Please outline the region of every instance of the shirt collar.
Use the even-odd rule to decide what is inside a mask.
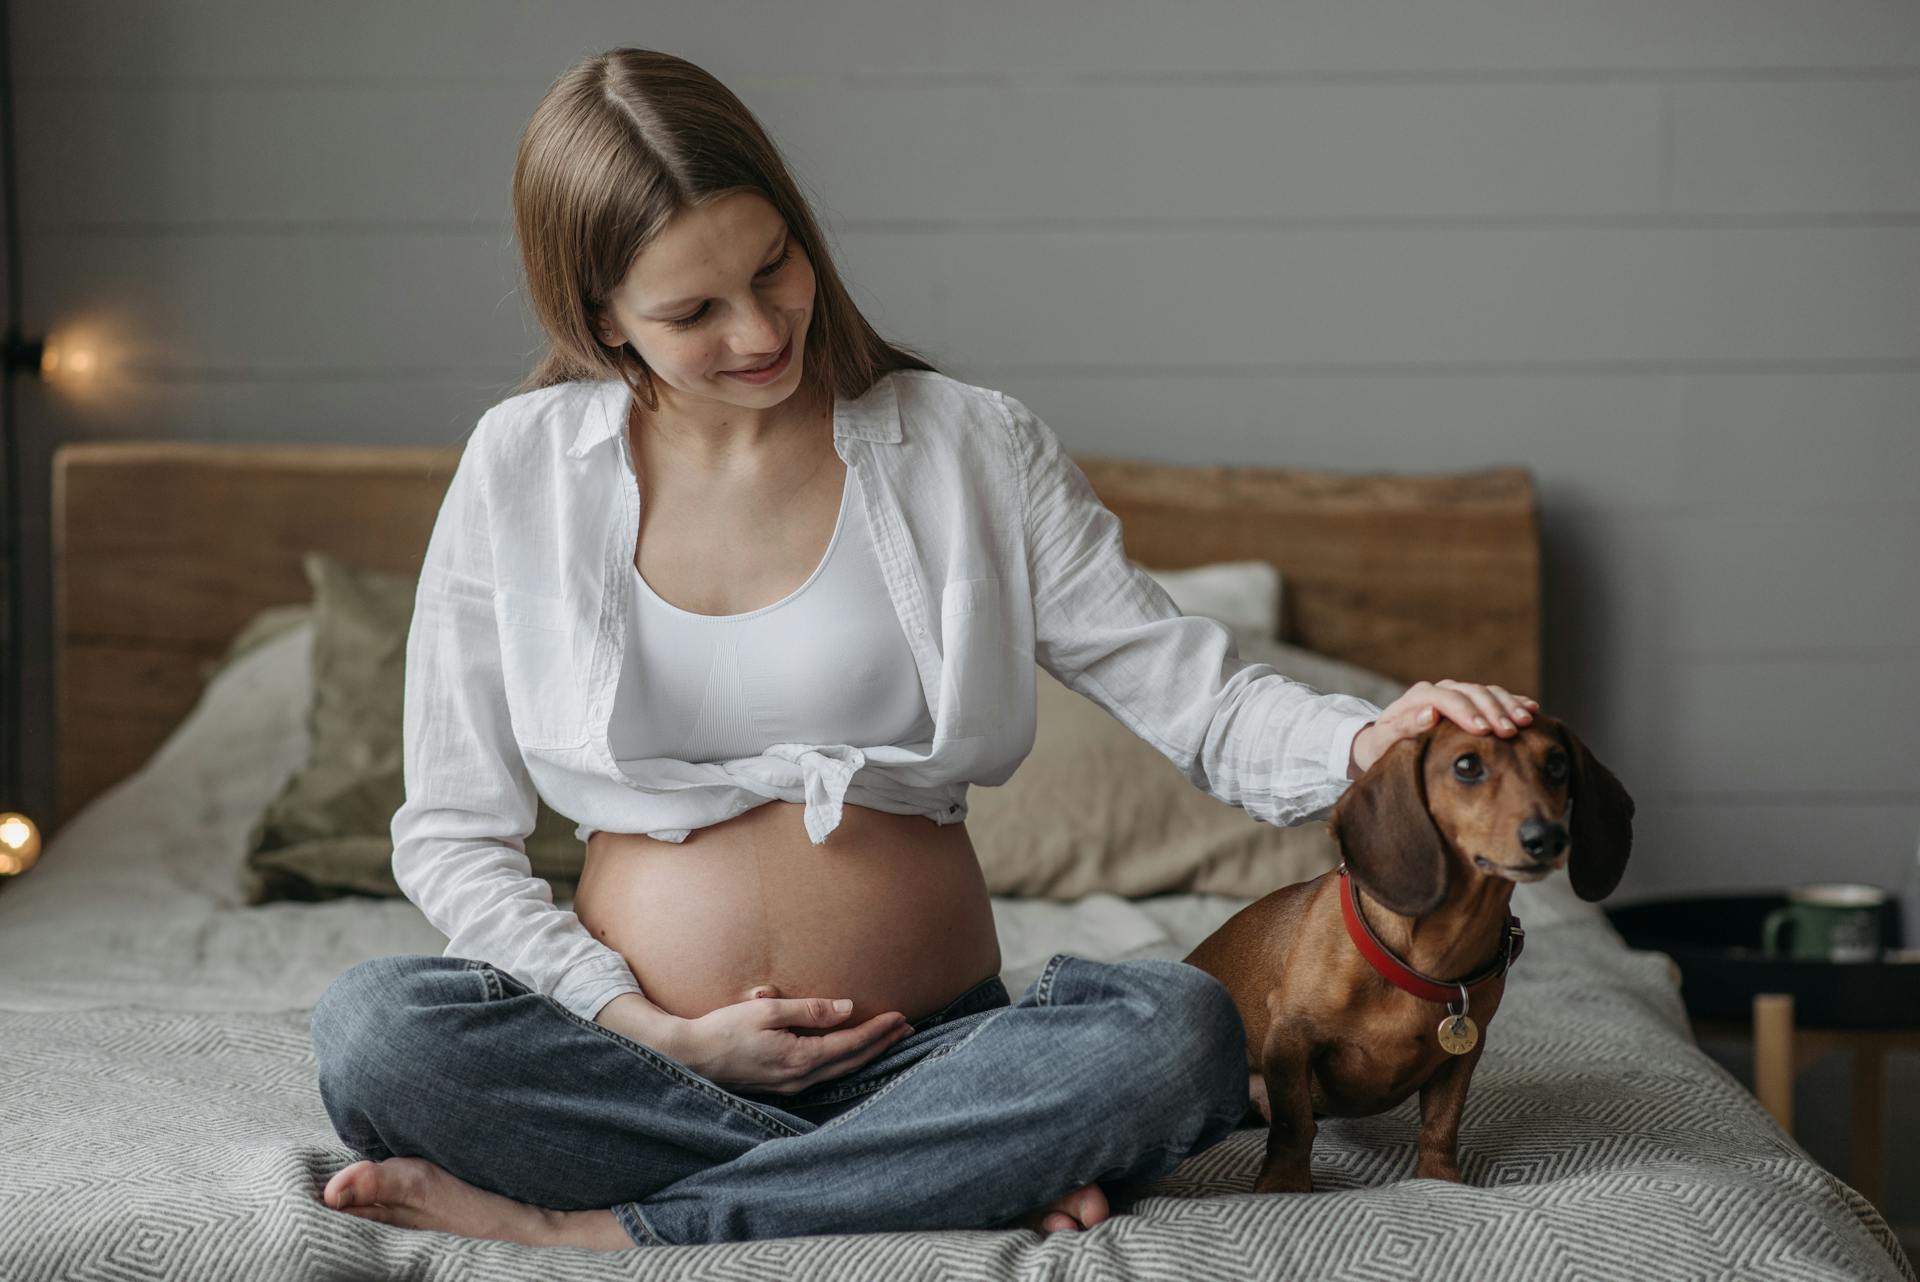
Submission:
[[[853,401],[834,398],[834,436],[837,443],[848,438],[883,443],[900,443],[903,438],[897,394],[890,372],[881,374],[867,392]],[[579,459],[599,444],[614,439],[622,429],[630,393],[624,381],[614,378],[598,382],[581,424],[566,454]]]

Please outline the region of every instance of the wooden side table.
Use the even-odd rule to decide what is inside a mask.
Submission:
[[[1901,1029],[1841,1029],[1795,1026],[1794,997],[1788,993],[1756,993],[1753,998],[1751,1022],[1693,1019],[1695,1035],[1752,1039],[1754,1095],[1785,1132],[1793,1136],[1793,1085],[1802,1070],[1832,1050],[1846,1050],[1852,1053],[1851,1185],[1878,1208],[1885,1212],[1887,1140],[1887,1053],[1894,1051],[1920,1051],[1920,1027]]]
[[[1752,1039],[1755,1095],[1786,1133],[1793,1135],[1792,1089],[1799,1071],[1831,1050],[1844,1048],[1853,1054],[1851,1185],[1884,1211],[1887,1179],[1887,1053],[1920,1050],[1920,950],[1886,949],[1877,961],[1842,962],[1769,956],[1764,949],[1766,919],[1789,901],[1786,887],[1776,891],[1696,894],[1608,906],[1603,910],[1630,948],[1665,952],[1681,976],[1680,995],[1697,1035]],[[1920,922],[1910,928],[1900,920],[1898,899],[1889,898],[1882,907],[1881,939],[1920,942]],[[1795,1007],[1814,1018],[1796,1028]]]

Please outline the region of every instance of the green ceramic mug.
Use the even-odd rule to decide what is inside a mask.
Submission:
[[[1877,961],[1882,950],[1881,929],[1883,906],[1889,894],[1876,886],[1853,883],[1818,883],[1789,888],[1789,905],[1768,914],[1763,924],[1763,945],[1766,956],[1845,962]],[[1784,929],[1791,937],[1786,947],[1782,948],[1781,933]]]

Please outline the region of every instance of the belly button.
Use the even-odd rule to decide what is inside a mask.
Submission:
[[[754,985],[748,992],[746,1000],[765,997],[776,998],[781,995],[777,987],[769,984]]]

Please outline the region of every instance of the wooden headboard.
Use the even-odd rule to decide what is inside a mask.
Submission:
[[[179,442],[102,442],[65,445],[53,457],[57,807],[48,832],[143,763],[186,715],[203,690],[202,669],[261,608],[311,599],[299,558],[313,548],[370,569],[415,573],[459,451],[432,448],[238,445]],[[1156,570],[1243,559],[1267,560],[1284,576],[1282,638],[1406,681],[1444,678],[1488,682],[1540,697],[1540,559],[1531,475],[1521,467],[1438,475],[1364,474],[1242,467],[1183,468],[1143,461],[1076,456],[1100,497],[1122,520],[1129,557]]]

